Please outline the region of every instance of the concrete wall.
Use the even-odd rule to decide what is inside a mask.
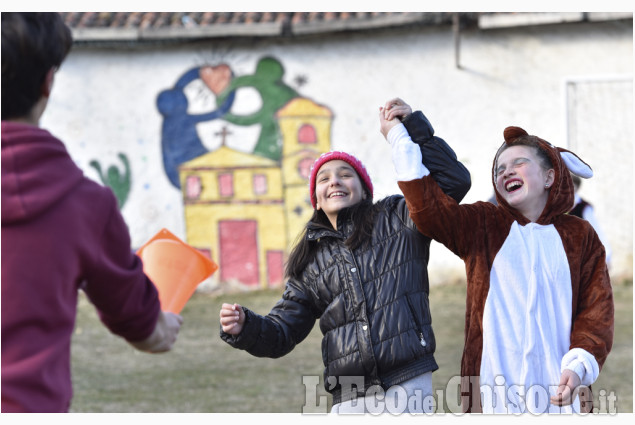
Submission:
[[[186,230],[182,193],[170,183],[163,168],[161,143],[163,118],[157,108],[157,95],[175,84],[179,77],[194,66],[226,64],[236,77],[254,74],[259,60],[267,55],[274,58],[284,67],[283,82],[304,97],[331,109],[333,116],[330,139],[331,149],[352,152],[366,164],[375,186],[376,199],[398,192],[387,144],[379,132],[378,109],[387,100],[397,95],[427,115],[439,136],[447,140],[471,172],[473,185],[464,202],[489,199],[493,192],[490,175],[494,152],[502,142],[502,130],[514,124],[559,146],[569,147],[572,107],[580,122],[590,123],[600,137],[589,140],[578,139],[581,157],[595,169],[596,176],[583,184],[582,192],[597,208],[597,213],[613,249],[612,275],[632,277],[632,177],[633,113],[632,106],[633,42],[632,21],[605,22],[465,31],[460,38],[460,68],[456,67],[454,38],[450,27],[409,30],[393,30],[258,42],[213,41],[178,45],[108,48],[77,46],[56,75],[54,91],[41,124],[65,141],[71,154],[88,176],[102,182],[93,161],[99,163],[104,176],[110,166],[126,175],[125,159],[129,160],[129,183],[111,172],[111,180],[124,200],[122,211],[132,234],[133,247],[139,247],[164,226],[185,240]],[[213,151],[221,146],[220,128],[225,125],[236,135],[225,139],[225,145],[242,152],[252,152],[260,126],[232,126],[221,118],[197,125],[197,133],[206,149]],[[568,81],[590,78],[606,82],[606,90],[617,90],[621,96],[609,96],[603,100],[602,119],[597,119],[597,109],[578,107],[567,94]],[[464,277],[463,262],[434,242],[431,255],[430,270],[432,284]],[[231,113],[247,115],[262,109],[263,101],[253,88],[238,89]],[[215,108],[215,97],[199,83],[188,88],[189,113],[199,113]]]

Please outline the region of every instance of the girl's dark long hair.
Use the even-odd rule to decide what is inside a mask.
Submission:
[[[299,235],[287,261],[285,273],[288,278],[300,279],[303,272],[306,267],[314,258],[318,248],[319,241],[315,240],[308,240],[306,236],[308,224],[311,224],[328,229],[334,230],[326,214],[321,210],[315,210],[305,229]],[[356,249],[360,247],[364,248],[370,245],[377,209],[366,186],[362,183],[363,188],[367,195],[367,199],[363,200],[347,209],[354,226],[352,234],[346,239],[345,244],[351,250]]]

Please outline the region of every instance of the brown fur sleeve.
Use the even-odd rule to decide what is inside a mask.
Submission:
[[[425,235],[441,243],[462,259],[466,259],[469,250],[475,246],[475,239],[480,241],[484,236],[478,232],[485,227],[479,221],[484,215],[478,212],[477,204],[459,205],[455,200],[443,193],[435,181],[429,175],[420,179],[409,181],[403,181],[397,182],[406,200],[411,217],[420,232]]]
[[[573,295],[571,342],[570,348],[581,348],[593,354],[601,369],[612,347],[614,330],[614,305],[611,285],[605,258],[605,250],[596,233],[588,222],[571,216],[563,216],[564,224],[556,226],[561,235],[569,261],[571,271]]]

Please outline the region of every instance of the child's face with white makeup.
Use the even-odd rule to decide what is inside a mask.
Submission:
[[[517,209],[532,221],[536,220],[544,208],[548,199],[549,191],[554,179],[554,169],[546,170],[541,166],[540,159],[536,153],[534,147],[518,145],[507,148],[499,155],[496,168],[496,186],[498,191],[509,205]]]

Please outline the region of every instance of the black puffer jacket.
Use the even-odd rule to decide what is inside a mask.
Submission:
[[[337,230],[331,230],[308,223],[306,237],[318,241],[320,247],[313,261],[306,267],[301,280],[291,279],[287,282],[283,296],[267,316],[261,316],[245,308],[246,322],[240,335],[234,336],[221,332],[222,340],[257,357],[281,357],[289,352],[309,334],[317,318],[324,337],[322,343],[325,389],[333,394],[333,404],[348,399],[352,394],[343,394],[338,378],[342,376],[364,377],[364,387],[356,391],[362,396],[371,385],[380,385],[385,389],[426,372],[438,369],[434,356],[435,344],[428,301],[429,285],[427,271],[430,240],[418,232],[410,217],[404,198],[396,194],[374,204],[377,211],[371,244],[351,251],[344,243],[353,230],[354,224],[350,217],[350,209],[341,210],[338,215]],[[418,110],[403,121],[413,140],[420,144],[425,164],[444,191],[460,201],[470,188],[470,173],[458,162],[454,153],[444,141],[433,136],[432,126]]]

